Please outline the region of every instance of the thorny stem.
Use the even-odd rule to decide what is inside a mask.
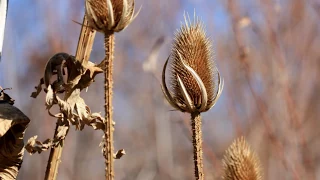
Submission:
[[[114,126],[112,118],[113,112],[112,102],[113,90],[112,91],[113,83],[112,75],[113,73],[113,65],[114,43],[114,34],[107,34],[106,32],[105,37],[105,87],[104,85],[105,91],[105,142],[106,148],[104,152],[105,161],[106,167],[106,180],[113,180],[114,178],[114,160],[113,156],[114,152],[113,141],[113,136]]]
[[[93,42],[95,35],[95,31],[90,28],[88,24],[88,22],[86,16],[84,16],[83,21],[83,25],[80,34],[76,55],[76,59],[81,61],[80,62],[82,63],[87,61],[90,55],[92,48]],[[57,177],[59,165],[61,161],[61,156],[64,143],[64,140],[62,140],[57,147],[51,148],[50,154],[48,162],[45,176],[45,180],[55,180]],[[57,122],[56,129],[54,134],[54,138],[57,135],[58,131],[59,124]],[[67,98],[67,94],[65,98],[66,99]]]
[[[192,134],[193,150],[194,156],[194,160],[195,174],[196,180],[203,180],[204,178],[203,166],[202,147],[202,140],[201,121],[201,117],[199,112],[196,112],[191,114],[191,120]]]

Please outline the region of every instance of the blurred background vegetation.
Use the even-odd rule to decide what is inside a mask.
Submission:
[[[193,179],[192,144],[190,140],[189,115],[174,111],[166,102],[162,94],[159,81],[163,65],[170,52],[171,44],[175,31],[183,20],[183,13],[187,12],[192,16],[194,11],[200,16],[206,25],[207,33],[214,42],[216,63],[225,81],[225,86],[221,97],[213,108],[203,116],[203,126],[205,169],[206,180],[216,179],[221,176],[221,161],[224,151],[236,137],[244,135],[261,160],[265,179],[320,179],[320,140],[319,136],[320,116],[320,38],[320,1],[313,0],[167,0],[158,1],[136,0],[136,9],[142,6],[140,14],[126,30],[116,35],[114,89],[115,149],[125,148],[127,155],[115,161],[116,179],[123,180],[180,180]],[[84,11],[84,1],[74,0],[10,0],[2,60],[0,64],[0,83],[2,87],[13,87],[8,93],[16,100],[15,104],[32,120],[26,134],[26,139],[38,134],[40,140],[52,138],[56,120],[48,116],[44,104],[44,92],[36,100],[29,97],[43,74],[46,61],[57,52],[75,53],[77,42],[81,26],[71,21],[82,22]],[[76,132],[73,127],[68,135],[63,153],[58,179],[104,179],[104,159],[98,146],[101,140],[102,132],[87,128],[82,132]],[[18,179],[43,179],[49,152],[31,156],[26,153]],[[91,85],[88,91],[81,93],[93,112],[103,112],[103,76],[99,75],[96,82]],[[104,58],[103,35],[97,34],[90,60],[98,63]]]

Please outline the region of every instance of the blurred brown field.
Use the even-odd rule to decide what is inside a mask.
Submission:
[[[215,52],[215,61],[225,82],[224,90],[215,107],[203,114],[203,126],[205,169],[205,180],[220,179],[222,171],[222,160],[224,152],[234,139],[243,135],[259,156],[262,166],[264,179],[269,180],[281,179],[286,180],[320,180],[320,135],[319,127],[320,107],[320,0],[259,0],[168,0],[158,1],[136,0],[136,9],[142,7],[140,14],[127,29],[116,35],[114,85],[115,149],[126,149],[126,155],[115,162],[116,180],[182,180],[193,179],[192,147],[190,130],[189,115],[171,109],[163,97],[160,86],[161,72],[164,63],[170,53],[171,45],[175,30],[180,27],[184,12],[188,12],[192,16],[194,10],[206,25],[207,33],[213,41]],[[55,126],[55,119],[49,117],[44,105],[44,92],[36,99],[29,98],[31,93],[43,74],[45,64],[50,57],[59,51],[74,54],[81,26],[72,21],[82,22],[84,11],[84,1],[72,0],[25,0],[24,2],[10,1],[2,59],[0,66],[0,83],[2,87],[13,87],[9,94],[16,100],[15,105],[23,111],[31,120],[25,140],[37,134],[40,141],[52,137]],[[104,160],[99,145],[103,133],[86,127],[83,132],[75,131],[73,126],[65,142],[58,179],[75,179],[84,180],[104,178]],[[44,178],[49,152],[30,156],[26,153],[19,175],[18,180],[36,180]],[[96,82],[90,86],[88,92],[81,93],[93,112],[104,112],[103,75],[98,75]],[[96,37],[90,60],[98,63],[104,58],[103,35],[98,33]]]

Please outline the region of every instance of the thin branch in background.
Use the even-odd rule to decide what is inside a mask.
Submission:
[[[228,7],[230,14],[231,12],[232,20],[232,26],[235,37],[236,43],[238,48],[239,56],[238,55],[241,65],[242,63],[245,70],[245,76],[249,86],[250,91],[257,105],[257,107],[260,113],[266,129],[266,131],[270,140],[276,148],[277,154],[279,156],[280,156],[284,166],[285,166],[288,170],[289,166],[294,175],[295,179],[300,179],[299,171],[295,168],[296,166],[294,165],[290,166],[288,162],[286,160],[284,156],[284,148],[282,144],[278,138],[277,138],[272,129],[271,125],[271,121],[266,112],[267,112],[267,107],[265,103],[263,101],[255,92],[250,81],[250,77],[249,73],[251,68],[247,58],[249,53],[245,50],[245,46],[246,47],[244,43],[238,27],[236,26],[240,20],[240,16],[236,8],[236,4],[233,0],[229,0],[228,3]],[[283,68],[284,59],[283,55],[281,55],[282,63],[279,65]],[[275,42],[277,38],[274,35],[270,38]]]
[[[273,23],[272,22],[275,18],[272,17],[269,9],[272,6],[273,2],[269,1],[262,1],[262,7],[266,7],[263,9],[268,28],[268,35],[272,45],[274,53],[277,57],[278,61],[277,62],[279,68],[282,76],[286,77],[281,81],[282,86],[282,90],[283,96],[285,100],[288,111],[289,120],[291,124],[290,124],[294,131],[297,133],[298,128],[303,124],[303,119],[298,115],[297,108],[292,95],[291,85],[289,80],[289,76],[288,69],[286,63],[286,56],[278,35],[276,31],[272,27]],[[304,146],[304,150],[308,151],[309,148],[306,145],[306,139],[305,135],[302,130],[297,137],[299,138],[299,142]],[[296,172],[302,172],[306,171],[304,167],[298,162],[294,162],[294,167]],[[310,161],[310,157],[307,155],[305,157],[306,161]],[[304,8],[300,4],[298,8]],[[315,177],[315,174],[312,174],[313,178]],[[297,177],[296,179],[302,179]],[[304,153],[305,155],[309,153]]]

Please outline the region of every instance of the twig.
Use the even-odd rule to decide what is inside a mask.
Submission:
[[[88,26],[88,22],[86,16],[84,16],[81,30],[76,53],[76,59],[80,61],[81,63],[86,62],[87,62],[91,52],[94,38],[95,36],[95,31]],[[56,147],[51,149],[49,158],[48,162],[45,176],[45,180],[55,180],[57,177],[59,165],[61,161],[61,156],[64,143],[63,139],[60,144]],[[55,136],[57,135],[59,126],[57,122],[56,129],[54,135]]]

